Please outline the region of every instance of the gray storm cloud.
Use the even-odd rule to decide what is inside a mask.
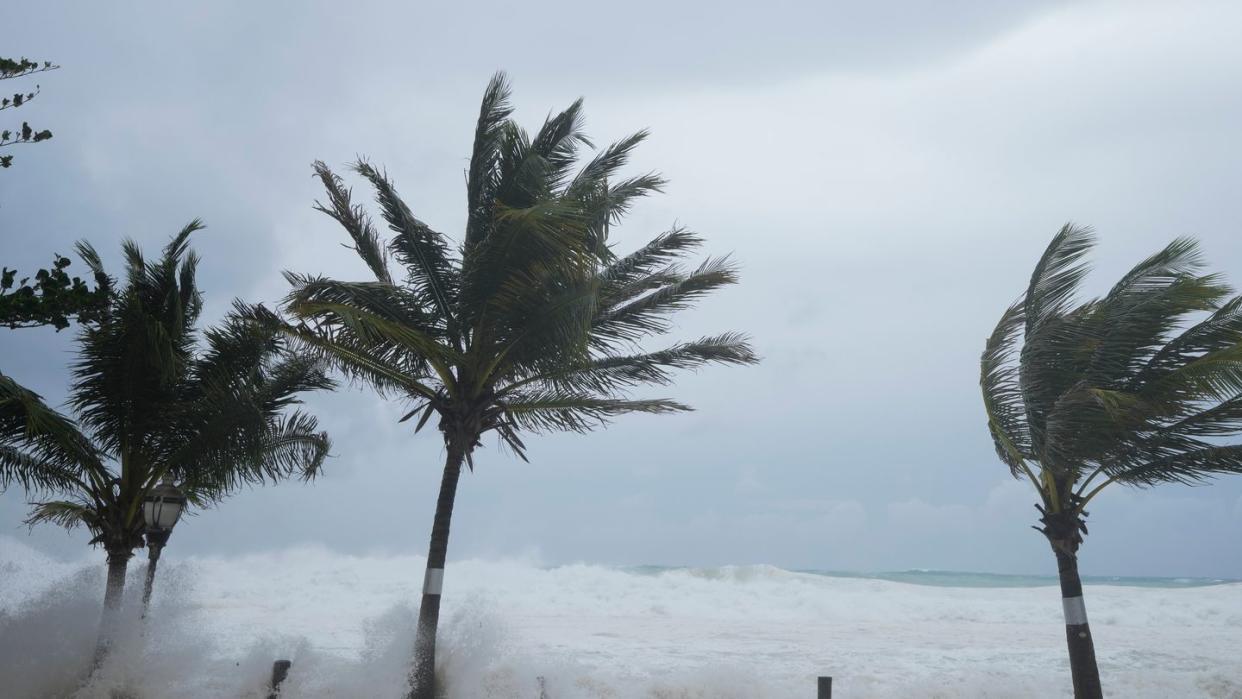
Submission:
[[[319,193],[308,165],[317,158],[339,166],[362,154],[385,166],[418,216],[451,233],[465,220],[463,176],[478,96],[493,69],[510,71],[521,120],[535,127],[548,111],[585,95],[589,131],[601,143],[649,126],[654,136],[636,155],[636,169],[658,169],[672,180],[667,194],[642,204],[616,234],[623,249],[678,221],[706,235],[709,253],[732,253],[742,266],[743,282],[683,317],[680,336],[737,328],[752,333],[766,362],[755,368],[688,375],[672,391],[700,410],[670,419],[635,417],[589,437],[561,436],[533,439],[529,466],[489,445],[463,484],[454,526],[454,555],[673,564],[762,563],[820,569],[946,568],[1043,573],[1052,562],[1034,531],[1034,496],[994,458],[977,390],[977,355],[997,316],[1018,293],[1047,240],[1066,219],[1095,226],[1100,235],[1093,290],[1178,234],[1199,236],[1213,267],[1241,284],[1242,162],[1242,49],[1233,35],[1242,11],[1233,3],[870,3],[857,10],[843,4],[781,2],[734,8],[708,3],[630,3],[622,14],[556,1],[535,8],[415,8],[406,3],[284,6],[220,3],[190,11],[172,5],[80,6],[32,3],[8,14],[5,53],[53,59],[65,68],[42,77],[43,93],[27,110],[57,134],[0,175],[0,241],[5,266],[34,267],[86,237],[116,266],[119,241],[127,235],[153,247],[194,216],[210,225],[196,240],[210,316],[219,316],[234,297],[274,302],[284,293],[280,269],[362,277],[333,223],[309,207]],[[170,552],[233,553],[315,541],[345,551],[422,551],[430,521],[439,464],[437,440],[396,423],[402,409],[357,390],[311,401],[337,446],[322,480],[247,492],[180,525]],[[1242,576],[1242,477],[1206,487],[1112,492],[1094,509],[1084,573]],[[71,333],[25,331],[0,333],[0,368],[56,401],[65,396]],[[44,528],[29,537],[44,550],[78,556],[87,537]],[[22,492],[0,495],[0,533],[24,533]]]

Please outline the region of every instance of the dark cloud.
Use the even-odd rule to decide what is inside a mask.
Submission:
[[[43,77],[44,93],[28,109],[57,134],[0,175],[0,262],[31,268],[84,236],[115,266],[119,241],[128,235],[153,248],[193,216],[211,227],[196,237],[211,316],[220,314],[233,296],[272,302],[282,294],[281,268],[361,277],[330,221],[309,209],[318,192],[308,166],[315,157],[340,166],[362,153],[385,165],[420,216],[447,232],[461,227],[464,166],[478,94],[494,68],[511,71],[521,118],[534,126],[549,110],[585,94],[589,127],[602,142],[650,125],[654,132],[635,167],[660,169],[672,179],[669,194],[640,207],[618,236],[629,246],[678,220],[707,234],[712,252],[733,252],[744,268],[743,283],[681,319],[682,337],[734,327],[752,333],[766,361],[761,367],[688,375],[674,391],[702,409],[688,417],[628,419],[598,435],[534,438],[530,466],[489,447],[463,485],[452,550],[459,556],[538,553],[551,562],[579,559],[636,563],[767,562],[808,569],[950,567],[1016,571],[1049,570],[1045,546],[1029,528],[1033,500],[996,460],[984,428],[976,385],[979,345],[1058,225],[1071,218],[1100,229],[1097,287],[1178,233],[1199,234],[1215,267],[1242,279],[1239,116],[1242,54],[1231,32],[1241,17],[1232,4],[837,3],[681,4],[644,1],[602,9],[580,3],[295,5],[215,3],[205,6],[27,4],[12,18],[11,52],[58,60],[66,68]],[[310,401],[336,439],[336,455],[320,482],[248,492],[181,525],[173,542],[183,551],[237,552],[315,540],[343,550],[423,550],[438,476],[439,445],[395,422],[401,410],[359,391]],[[1084,564],[1091,572],[1242,576],[1242,478],[1207,487],[1120,494],[1100,504]],[[64,394],[71,332],[0,333],[0,368],[57,400]],[[49,551],[77,552],[84,539],[41,528],[33,539]],[[0,496],[0,532],[14,530],[23,515],[21,493]]]

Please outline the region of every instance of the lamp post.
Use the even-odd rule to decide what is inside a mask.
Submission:
[[[148,563],[143,595],[143,617],[145,617],[149,606],[157,564],[162,550],[169,538],[173,528],[183,511],[187,500],[183,493],[173,484],[171,476],[165,476],[162,482],[151,490],[144,500],[143,507],[148,555]]]

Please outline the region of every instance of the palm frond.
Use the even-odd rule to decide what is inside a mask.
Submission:
[[[661,284],[650,292],[616,306],[601,309],[593,324],[592,339],[594,346],[600,349],[611,350],[621,344],[635,342],[647,336],[667,332],[671,327],[668,318],[674,312],[688,308],[700,298],[719,288],[736,283],[738,278],[737,269],[727,258],[707,259],[692,272],[684,273],[673,270],[658,273]]]
[[[31,527],[41,523],[49,523],[70,530],[80,527],[84,527],[97,534],[103,528],[98,512],[86,504],[72,501],[63,500],[32,503],[32,510],[24,523]]]
[[[378,282],[392,285],[392,278],[389,272],[387,254],[370,218],[363,207],[352,202],[352,193],[344,184],[343,180],[332,172],[322,161],[315,161],[313,165],[316,175],[323,183],[328,193],[328,205],[325,206],[316,201],[313,208],[335,219],[351,237],[355,251],[373,273]]]
[[[987,340],[981,361],[981,386],[988,425],[998,457],[1008,466],[1015,477],[1019,476],[1025,461],[1034,459],[1016,362],[1018,352],[1016,346],[1025,322],[1025,299],[1020,299],[1008,308]]]
[[[467,203],[468,207],[465,239],[463,245],[463,257],[468,260],[473,250],[491,231],[491,211],[494,200],[497,181],[497,166],[506,123],[512,109],[509,102],[510,90],[507,78],[503,72],[498,72],[492,78],[485,91],[477,122],[471,158],[467,176]]]
[[[476,250],[471,266],[463,270],[463,285],[459,305],[462,320],[476,344],[504,344],[504,336],[489,332],[491,326],[514,327],[506,318],[507,309],[523,309],[528,315],[547,302],[550,291],[557,288],[578,288],[592,278],[597,259],[588,229],[590,224],[577,203],[560,198],[550,198],[523,209],[513,209],[502,203],[497,204],[494,212],[495,230]]]
[[[70,419],[47,406],[39,395],[23,387],[6,375],[0,374],[0,492],[15,481],[28,490],[61,490],[73,487],[87,471],[104,472],[103,456]]]
[[[584,101],[580,98],[559,114],[549,116],[531,143],[531,150],[551,166],[547,176],[549,188],[556,189],[562,185],[570,169],[575,163],[579,145],[592,146],[590,140],[582,133],[583,119],[582,109]]]
[[[655,173],[647,173],[626,178],[607,185],[602,191],[602,196],[589,197],[590,204],[587,208],[594,212],[594,216],[600,223],[609,225],[618,224],[639,200],[652,194],[663,192],[668,180]]]
[[[268,420],[262,429],[250,429],[240,433],[234,443],[211,442],[215,448],[196,455],[191,468],[181,470],[183,491],[209,501],[217,501],[243,487],[277,482],[294,476],[307,481],[318,475],[331,449],[331,441],[326,432],[319,431],[316,418],[297,411]]]
[[[530,392],[513,396],[502,404],[503,413],[514,425],[533,432],[570,431],[584,433],[603,426],[616,417],[629,413],[660,414],[693,410],[688,406],[669,399],[655,399],[633,400],[609,398],[566,392]]]
[[[1189,314],[1215,310],[1229,291],[1216,277],[1175,276],[1166,278],[1163,283],[1157,283],[1157,279],[1140,277],[1117,287],[1097,304],[1089,322],[1096,327],[1086,379],[1095,386],[1121,386],[1142,370],[1167,343],[1171,335]]]
[[[483,97],[467,176],[467,221],[459,257],[449,254],[447,239],[414,218],[382,171],[362,162],[357,170],[375,186],[385,219],[397,234],[388,251],[412,271],[405,279],[388,284],[365,284],[286,274],[293,289],[283,304],[290,322],[260,310],[250,315],[278,330],[294,351],[323,359],[350,378],[373,384],[380,393],[412,403],[401,421],[417,419],[416,433],[435,416],[450,452],[464,452],[467,465],[482,433],[491,431],[524,459],[521,430],[588,430],[626,412],[669,412],[689,409],[672,400],[628,400],[626,392],[643,384],[670,384],[674,372],[714,364],[749,364],[758,360],[745,337],[731,332],[645,353],[636,345],[641,338],[671,329],[669,316],[712,290],[737,281],[736,269],[726,259],[710,259],[690,271],[673,263],[701,241],[698,236],[678,227],[619,260],[608,246],[608,229],[641,197],[660,190],[665,181],[656,174],[620,175],[645,131],[608,146],[579,168],[579,150],[591,143],[582,131],[582,100],[548,116],[533,136],[510,118],[509,91],[503,74],[496,74]],[[336,212],[351,207],[342,198]]]
[[[1035,268],[1025,295],[1024,315],[1026,319],[1026,332],[1028,336],[1040,329],[1046,320],[1064,314],[1082,280],[1090,268],[1081,259],[1094,247],[1095,239],[1091,229],[1066,224],[1053,239]]]
[[[1136,373],[1131,381],[1131,389],[1160,379],[1181,368],[1188,361],[1228,350],[1232,347],[1242,344],[1242,297],[1235,297],[1225,302],[1211,315],[1186,329],[1155,352],[1145,367]]]
[[[299,412],[285,413],[306,391],[332,388],[318,355],[289,356],[277,323],[260,309],[239,304],[224,322],[204,333],[206,347],[200,350],[197,320],[203,303],[195,281],[198,259],[189,246],[190,236],[202,226],[196,220],[175,235],[157,260],[148,260],[132,241],[122,247],[128,265],[123,285],[109,294],[110,308],[81,333],[70,400],[84,429],[43,405],[39,398],[0,374],[0,481],[53,488],[68,495],[66,499],[36,504],[29,522],[88,527],[111,552],[142,545],[141,501],[164,475],[176,475],[187,483],[214,484],[217,489],[189,494],[196,502],[225,495],[228,487],[260,479],[312,475],[322,464],[330,444],[311,417]],[[105,274],[93,250],[84,255],[98,276]]]
[[[1015,473],[1029,461],[1043,472],[1036,486],[1047,491],[1054,512],[1063,511],[1055,500],[1077,495],[1077,512],[1106,485],[1114,482],[1142,486],[1163,482],[1196,483],[1221,473],[1242,473],[1242,447],[1218,443],[1242,428],[1242,302],[1217,275],[1199,273],[1204,264],[1195,241],[1180,237],[1127,272],[1104,297],[1075,305],[1073,295],[1087,268],[1082,259],[1094,240],[1086,229],[1067,226],[1060,231],[1037,266],[1024,299],[1007,310],[987,344],[981,362],[981,382],[990,426],[999,456]],[[1108,477],[1086,493],[1097,473]],[[1190,320],[1205,313],[1211,314],[1191,325]],[[1017,351],[1019,330],[1023,341]]]
[[[396,234],[389,246],[391,253],[405,266],[410,289],[419,294],[427,308],[432,310],[448,324],[454,324],[453,309],[458,291],[459,281],[446,238],[415,217],[396,191],[386,174],[377,170],[365,161],[358,161],[353,168],[372,184],[389,228]]]
[[[494,293],[487,306],[494,319],[488,334],[500,348],[500,353],[510,355],[510,362],[521,364],[527,359],[537,362],[542,358],[552,361],[562,361],[571,354],[581,356],[587,349],[587,333],[595,313],[598,287],[598,280],[587,271],[536,269],[527,271],[513,270],[500,288]],[[489,343],[476,341],[475,350],[490,348]]]
[[[633,282],[649,279],[657,272],[668,268],[685,254],[698,248],[702,243],[702,238],[686,228],[678,226],[659,235],[641,248],[610,263],[600,274],[604,284],[602,292],[611,303],[618,303],[650,289],[641,287],[632,290]],[[664,283],[663,279],[659,279],[660,284]]]
[[[97,277],[106,277],[108,276],[102,264],[101,257],[93,246],[88,242],[84,240],[80,240],[75,243],[75,251],[93,275]]]
[[[1167,401],[1218,401],[1228,399],[1242,393],[1242,344],[1226,347],[1185,361],[1179,366],[1166,372],[1161,376],[1147,380],[1142,386],[1143,392],[1161,396]]]
[[[1205,263],[1196,241],[1186,237],[1179,237],[1171,242],[1163,249],[1137,264],[1115,284],[1108,294],[1109,298],[1130,294],[1162,289],[1182,278],[1192,276],[1204,267]]]
[[[1158,444],[1171,437],[1216,438],[1229,437],[1242,431],[1242,391],[1238,394],[1216,405],[1175,421],[1155,431],[1143,441],[1153,444]]]
[[[0,444],[0,494],[15,482],[28,492],[51,491],[62,491],[71,488],[80,482],[77,468],[45,459],[30,452],[23,451],[11,446]]]
[[[643,354],[599,357],[580,365],[571,364],[559,367],[547,373],[539,374],[519,380],[504,389],[503,394],[531,385],[544,392],[563,391],[609,395],[643,385],[668,385],[672,383],[675,370],[696,370],[709,364],[744,365],[757,363],[758,359],[745,336],[739,333],[725,333],[678,344],[663,350]]]
[[[196,218],[181,229],[166,245],[163,251],[161,266],[170,271],[178,265],[180,260],[184,258],[189,251],[189,238],[195,232],[206,228],[201,220]]]
[[[285,277],[292,287],[285,300],[286,307],[297,308],[319,303],[346,304],[362,309],[371,314],[391,321],[423,328],[430,336],[441,337],[447,332],[443,318],[425,312],[420,296],[401,286],[370,282],[342,282],[325,278],[285,273]],[[321,325],[331,326],[337,320],[330,314],[302,317]]]
[[[70,402],[83,426],[102,449],[116,454],[128,448],[139,448],[149,434],[156,433],[167,416],[160,408],[176,398],[177,379],[188,367],[196,338],[194,326],[203,304],[194,281],[196,258],[188,248],[189,235],[203,227],[196,219],[180,231],[166,247],[162,258],[148,263],[136,245],[127,241],[124,247],[129,266],[124,288],[117,292],[114,304],[103,320],[88,327],[81,336]]]
[[[1123,469],[1105,469],[1105,473],[1117,481],[1134,486],[1150,486],[1162,483],[1176,483],[1191,485],[1205,482],[1216,476],[1228,474],[1242,474],[1242,445],[1208,446],[1198,449],[1171,454],[1134,467]]]
[[[609,145],[583,167],[568,187],[568,193],[577,196],[596,189],[605,182],[614,177],[619,170],[625,166],[634,150],[649,137],[649,132],[644,129]]]
[[[447,368],[456,362],[458,355],[454,349],[438,341],[436,336],[417,326],[406,324],[354,307],[347,303],[316,301],[310,301],[288,306],[290,312],[303,319],[331,319],[326,325],[340,326],[347,329],[352,337],[360,338],[366,344],[385,343],[402,348],[429,363],[446,383],[452,384]]]
[[[336,385],[324,372],[322,359],[306,354],[277,354],[282,349],[274,337],[275,331],[243,320],[254,310],[239,303],[237,313],[222,326],[209,332],[210,350],[195,365],[181,404],[174,407],[176,430],[167,435],[169,443],[159,460],[180,476],[193,475],[195,471],[243,468],[242,464],[251,464],[250,468],[262,468],[266,453],[256,447],[279,422],[282,411],[301,402],[301,395],[309,391],[333,389]],[[162,473],[154,473],[149,480],[155,482]]]
[[[399,356],[395,353],[377,353],[374,346],[361,343],[347,332],[331,332],[302,323],[292,324],[262,306],[251,307],[248,319],[267,326],[294,344],[291,351],[313,355],[330,363],[333,368],[350,378],[368,383],[385,395],[431,397],[436,395],[435,389],[423,382],[430,378],[420,357],[411,362],[407,356]]]

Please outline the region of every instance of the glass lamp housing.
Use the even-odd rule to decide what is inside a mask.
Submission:
[[[171,483],[166,481],[157,486],[146,496],[143,506],[143,511],[146,527],[153,531],[166,531],[171,530],[178,520],[186,503],[186,499],[180,490]]]

